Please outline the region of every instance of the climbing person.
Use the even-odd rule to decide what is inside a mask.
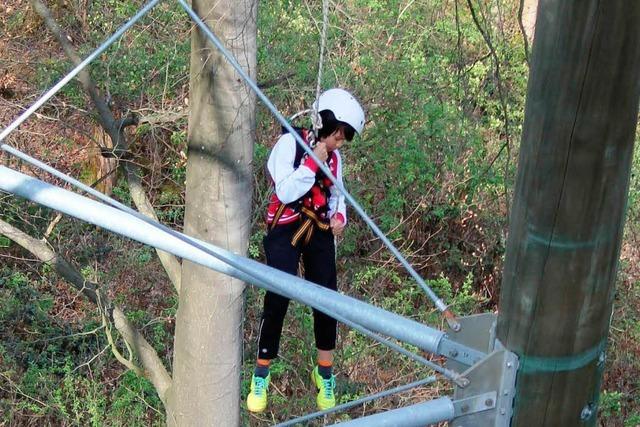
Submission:
[[[340,236],[347,221],[344,197],[319,168],[315,161],[301,148],[290,133],[284,133],[275,144],[268,159],[267,168],[274,190],[267,208],[266,220],[268,231],[263,241],[267,265],[297,276],[300,258],[303,262],[305,279],[335,291],[337,287],[334,236]],[[342,161],[338,150],[347,141],[351,141],[356,133],[361,134],[364,124],[364,112],[358,101],[349,92],[335,87],[322,93],[314,104],[314,109],[322,120],[316,134],[311,130],[297,127],[296,131],[319,159],[324,162],[338,182],[342,183]],[[273,292],[267,292],[264,299],[263,311],[259,332],[256,368],[252,377],[247,406],[250,412],[261,412],[267,407],[267,393],[271,377],[269,369],[271,361],[277,357],[283,323],[290,300]],[[314,308],[314,332],[317,351],[317,364],[311,372],[311,380],[318,390],[316,402],[319,409],[324,410],[335,406],[335,378],[332,369],[337,330],[336,320]]]

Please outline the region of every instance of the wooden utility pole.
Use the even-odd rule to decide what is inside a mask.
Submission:
[[[622,236],[640,91],[640,2],[625,0],[542,0],[539,5],[514,204],[511,215],[497,333],[500,341],[520,357],[512,426],[564,426],[595,425],[598,399]]]

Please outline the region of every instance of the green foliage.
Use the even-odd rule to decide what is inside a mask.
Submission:
[[[468,315],[473,314],[479,311],[481,300],[474,294],[473,287],[473,274],[470,272],[463,281],[456,295],[453,300],[454,311],[460,315]]]
[[[441,299],[446,302],[451,300],[453,293],[453,289],[451,284],[448,278],[443,275],[445,274],[441,274],[438,278],[430,281],[429,283],[434,292],[439,295]]]
[[[126,102],[133,101],[142,97],[152,98],[175,96],[188,79],[189,51],[188,23],[177,3],[162,3],[149,13],[153,20],[153,25],[135,26],[110,47],[95,61],[91,64],[91,74],[98,87],[109,93],[111,97]],[[74,45],[81,57],[85,57],[110,36],[139,10],[140,2],[109,0],[104,2],[90,3],[86,15],[86,25],[90,32],[81,35],[85,40],[74,40]],[[72,64],[62,56],[37,62],[35,83],[43,90],[52,86],[71,70]],[[68,103],[78,106],[84,105],[86,98],[80,84],[72,82],[60,90],[59,96],[65,97]],[[77,25],[72,19],[63,19],[63,27]],[[16,23],[23,19],[21,14],[13,14],[11,21]],[[143,18],[141,22],[149,21],[149,17]],[[69,18],[73,15],[63,14],[65,18]]]
[[[260,259],[262,252],[262,242],[264,237],[266,233],[262,228],[252,234],[250,237],[248,252],[249,256],[254,259]]]
[[[61,387],[54,391],[52,398],[54,407],[59,411],[63,419],[71,424],[78,425],[84,425],[99,426],[103,424],[106,401],[101,385],[87,378],[76,373],[71,359],[67,358],[63,370],[63,377],[61,383]]]
[[[5,25],[5,30],[9,33],[13,32],[18,31],[24,26],[26,19],[26,14],[24,10],[19,10],[9,15]]]
[[[118,179],[117,184],[113,189],[113,195],[117,200],[126,205],[131,205],[132,201],[128,185],[126,178],[122,177]]]
[[[149,314],[144,310],[140,309],[141,310],[136,310],[128,312],[127,314],[127,318],[135,324],[141,325],[142,324],[148,319]]]
[[[365,134],[343,148],[345,183],[354,196],[428,281],[436,293],[460,315],[481,311],[490,303],[484,289],[496,292],[504,248],[501,236],[505,228],[505,189],[512,186],[526,90],[527,69],[517,28],[490,26],[493,11],[485,9],[482,22],[496,45],[502,81],[497,80],[496,65],[465,7],[460,7],[458,16],[448,1],[351,0],[332,5],[322,88],[337,86],[352,89],[368,110]],[[12,412],[42,417],[42,423],[80,425],[162,425],[161,404],[149,382],[128,372],[114,379],[114,368],[103,335],[90,332],[101,324],[90,310],[77,308],[83,327],[60,316],[60,306],[72,300],[50,290],[51,266],[32,274],[0,267],[0,371],[13,381],[0,383],[30,396],[13,400],[0,392],[0,423],[15,424]],[[100,89],[120,109],[183,109],[188,80],[190,24],[176,2],[163,2],[93,63],[91,72]],[[57,227],[48,239],[73,252],[85,279],[99,280],[116,295],[113,301],[128,308],[128,318],[143,328],[148,341],[164,356],[171,353],[171,319],[176,318],[176,295],[151,296],[161,278],[151,250],[126,243],[114,248],[115,256],[101,260],[91,242],[102,238],[94,229],[70,222]],[[286,116],[309,107],[315,95],[321,2],[274,0],[258,14],[258,82],[279,81],[264,90]],[[416,320],[436,326],[442,320],[422,290],[383,249],[363,223],[350,211],[349,224],[338,246],[341,290]],[[132,147],[162,221],[181,226],[184,218],[183,191],[187,171],[183,155],[187,147],[186,122],[165,126],[141,124],[132,136]],[[292,303],[282,343],[283,355],[271,368],[279,392],[273,394],[269,422],[313,409],[315,403],[306,377],[315,357],[311,309]],[[342,328],[337,356],[340,402],[364,395],[381,383],[423,376],[424,371],[358,333]],[[85,32],[77,15],[66,14],[62,21],[84,57],[140,8],[141,1],[107,0],[87,3]],[[254,153],[256,208],[248,255],[262,260],[262,202],[268,192],[263,166],[281,126],[259,105]],[[50,211],[11,197],[2,207],[2,218],[40,237],[51,219]],[[40,91],[58,81],[72,66],[61,54],[51,54],[38,63],[32,80]],[[638,425],[638,410],[626,408],[623,392],[606,390],[601,398],[601,417],[617,419],[631,412],[624,425]],[[632,229],[638,227],[640,191],[637,145],[630,187],[629,216]],[[88,100],[75,81],[64,88],[57,98],[82,108]],[[248,321],[257,324],[264,291],[247,291]],[[127,205],[132,204],[126,180],[122,176],[113,190],[114,196]],[[637,319],[627,319],[621,327],[632,338],[640,337]],[[16,31],[24,25],[24,13],[14,13],[8,21],[8,29]],[[153,314],[145,304],[152,298],[165,298]],[[160,170],[153,170],[148,159],[157,153],[162,159]],[[247,363],[242,385],[246,396],[252,365]],[[56,141],[71,152],[75,144],[69,136]],[[505,17],[515,17],[515,4],[503,5]],[[0,238],[0,248],[15,249],[6,238]],[[82,179],[83,164],[72,166]],[[150,155],[153,142],[164,148]],[[508,110],[509,128],[505,122],[505,104]],[[633,358],[620,363],[636,366]],[[306,117],[295,124],[307,125]]]
[[[53,273],[44,271],[35,279],[29,275],[0,267],[0,322],[4,326],[0,332],[0,381],[3,391],[12,390],[20,393],[12,394],[0,393],[0,406],[3,410],[0,420],[12,425],[19,421],[18,416],[26,414],[42,419],[44,423],[97,426],[109,425],[132,426],[162,425],[163,419],[160,413],[161,404],[150,383],[129,372],[125,374],[113,394],[105,393],[112,379],[105,368],[110,359],[108,351],[104,353],[106,341],[97,328],[100,323],[89,318],[82,325],[62,324],[52,313],[55,307],[54,297],[46,292],[48,275]],[[87,375],[87,367],[92,368]],[[156,411],[149,412],[150,407]]]
[[[629,185],[628,214],[631,220],[638,220],[640,212],[639,205],[640,207],[640,145],[638,142],[638,138],[636,135],[636,143],[634,147],[634,152],[632,164],[632,168]]]
[[[35,75],[35,83],[41,91],[45,91],[57,83],[73,68],[71,62],[66,59],[49,58],[45,60],[41,61],[36,64]],[[66,85],[58,92],[58,96],[64,96],[71,104],[78,105],[84,105],[85,96],[82,87],[78,82],[72,81]]]
[[[134,251],[134,258],[139,266],[142,266],[148,263],[153,258],[154,254],[154,249],[148,246],[144,246]]]
[[[522,118],[527,72],[519,37],[502,39],[497,43],[503,82],[495,81],[495,65],[466,8],[461,8],[458,18],[444,1],[413,2],[358,0],[343,3],[331,13],[322,89],[337,86],[349,88],[362,100],[368,112],[364,135],[343,147],[345,185],[380,227],[420,269],[433,288],[455,311],[465,315],[482,311],[489,302],[481,287],[490,275],[497,282],[504,242],[499,238],[507,220],[496,215],[504,199],[504,187],[512,184],[514,167],[512,159],[521,128],[513,125]],[[321,4],[279,0],[270,3],[259,15],[258,81],[268,81],[293,73],[280,88],[266,88],[268,97],[288,116],[309,106],[314,97],[318,46],[318,27],[312,23],[321,16]],[[423,291],[394,261],[351,210],[348,225],[338,247],[342,291],[419,321],[437,325],[441,320]],[[366,389],[355,385],[355,374],[363,363],[374,367],[372,376],[388,370],[416,374],[399,358],[355,332],[344,330],[336,359],[351,374],[343,393],[356,397]],[[296,360],[295,367],[303,365],[312,354],[304,345],[313,346],[309,312],[293,306],[290,310],[281,352]],[[258,114],[258,143],[254,152],[255,174],[261,179],[267,152],[281,127],[259,107]],[[255,230],[249,248],[253,257],[259,253],[258,234]],[[504,104],[508,106],[511,125],[505,135]],[[509,136],[511,155],[500,149]],[[500,99],[497,84],[502,84],[507,98]],[[279,415],[286,410],[278,405],[273,414]],[[304,117],[295,124],[308,125]],[[282,372],[290,378],[298,373]],[[264,212],[258,210],[255,223]],[[256,182],[266,186],[266,178]],[[258,197],[266,191],[258,188]]]
[[[600,412],[600,416],[605,418],[618,415],[620,413],[622,406],[621,402],[624,397],[623,393],[615,391],[608,391],[606,390],[601,393],[599,407]]]
[[[4,193],[0,193],[0,219],[5,222],[24,231],[33,235],[38,235],[42,229],[46,228],[49,222],[53,217],[52,211],[49,209],[16,196],[8,195]],[[0,236],[0,248],[13,245],[6,236]]]
[[[640,413],[636,412],[637,413],[634,413],[630,416],[624,422],[624,427],[637,427],[640,423]]]
[[[108,418],[116,420],[117,425],[126,426],[133,425],[137,426],[156,425],[163,425],[161,418],[159,416],[162,405],[152,385],[148,380],[139,377],[129,370],[124,375],[119,383],[118,387],[113,394],[113,403],[107,412]],[[148,411],[152,408],[152,412]]]

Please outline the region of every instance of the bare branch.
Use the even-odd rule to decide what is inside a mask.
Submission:
[[[509,168],[511,156],[511,151],[510,124],[508,107],[506,97],[504,93],[503,84],[501,76],[500,61],[497,54],[490,37],[488,31],[483,28],[478,19],[471,0],[466,1],[474,23],[485,41],[494,61],[496,85],[498,91],[500,102],[503,112],[503,125],[505,142],[499,153],[505,148],[507,152],[505,167],[504,191],[506,211],[506,216],[509,217],[510,206],[510,202],[508,194],[508,185],[507,181],[509,176]]]
[[[31,396],[24,393],[16,383],[11,380],[8,376],[1,372],[0,371],[0,376],[4,378],[15,390],[17,393],[30,400],[40,405],[45,408],[50,408],[50,405],[47,404]]]
[[[41,261],[49,264],[54,267],[57,273],[76,289],[80,291],[100,308],[102,313],[109,313],[112,318],[115,327],[140,360],[144,368],[143,374],[152,382],[162,402],[166,403],[166,394],[172,382],[171,378],[158,355],[153,348],[135,328],[120,308],[111,306],[105,295],[100,294],[97,285],[84,279],[82,275],[67,261],[59,255],[44,241],[36,239],[0,219],[0,234],[7,237],[31,253]],[[124,364],[129,368],[131,368],[128,364]]]
[[[162,111],[158,112],[154,111],[149,114],[145,114],[146,110],[136,110],[135,112],[138,118],[140,124],[148,124],[152,126],[161,125],[167,123],[175,123],[188,118],[189,111],[186,109],[178,111]]]
[[[129,359],[125,359],[120,352],[117,347],[113,338],[110,326],[111,323],[108,318],[106,313],[100,309],[101,315],[104,329],[105,327],[105,334],[109,343],[113,355],[118,361],[129,369],[135,372],[138,376],[143,376],[143,373],[139,367],[134,364],[132,358],[133,358],[132,354],[130,350],[130,346],[127,345],[127,349],[130,351],[130,355]]]
[[[137,122],[137,118],[127,118],[120,120],[116,120],[108,105],[100,94],[86,67],[77,76],[84,89],[90,96],[98,113],[98,120],[113,142],[114,152],[121,152],[126,153],[128,149],[128,142],[124,132],[125,126]],[[137,208],[142,214],[157,221],[157,216],[154,209],[147,196],[141,182],[139,170],[137,166],[130,162],[123,162],[130,189],[131,197]],[[54,35],[63,48],[66,54],[76,66],[82,61],[62,30],[58,25],[47,7],[39,0],[31,0],[31,4],[34,9],[42,18],[46,26]],[[181,280],[181,264],[175,256],[156,249],[159,258],[177,292],[179,292]]]
[[[522,34],[524,44],[524,48],[525,58],[528,65],[529,63],[529,55],[528,36],[525,29],[523,19],[523,15],[525,0],[519,0],[518,17],[518,22],[520,30]]]
[[[58,213],[55,218],[51,221],[46,230],[44,236],[44,238],[48,238],[49,236],[62,218],[62,214]]]
[[[125,117],[119,120],[115,123],[116,128],[120,130],[124,129],[129,126],[136,125],[139,123],[139,119],[135,113],[129,112],[129,114]]]

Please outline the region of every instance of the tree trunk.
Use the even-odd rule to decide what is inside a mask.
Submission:
[[[185,233],[241,254],[246,254],[250,232],[252,186],[251,171],[253,143],[255,132],[255,97],[232,68],[200,31],[194,30],[192,37],[189,131],[188,140],[189,145],[186,186]],[[174,384],[169,396],[168,425],[200,425],[239,426],[240,378],[242,339],[242,308],[244,283],[185,261],[182,270],[182,285],[176,322],[174,366]],[[193,8],[223,41],[247,72],[255,79],[256,59],[256,22],[257,2],[253,0],[193,0]]]
[[[534,35],[536,22],[536,18],[538,5],[538,0],[521,0],[524,1],[522,16],[522,24],[529,44],[533,43],[534,39]]]
[[[498,322],[498,339],[520,358],[512,426],[562,426],[595,425],[600,384],[623,228],[640,92],[640,3],[626,0],[546,0],[540,2],[513,211],[511,215]]]

